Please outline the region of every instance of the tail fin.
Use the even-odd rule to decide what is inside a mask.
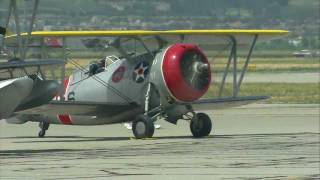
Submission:
[[[5,35],[6,33],[6,29],[5,28],[0,26],[0,33],[1,35]]]

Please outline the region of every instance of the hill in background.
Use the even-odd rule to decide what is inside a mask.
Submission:
[[[152,29],[156,30],[169,29],[204,29],[235,28],[246,29],[251,28],[260,29],[264,28],[269,29],[287,29],[291,31],[290,36],[286,39],[278,41],[272,44],[273,49],[275,45],[279,48],[308,48],[319,49],[320,45],[319,38],[319,13],[320,1],[316,0],[261,0],[257,1],[249,0],[203,0],[199,1],[189,0],[164,0],[160,1],[152,0],[89,0],[75,0],[71,1],[59,0],[41,0],[39,6],[39,11],[35,29],[40,30],[46,29],[57,30],[86,29]],[[18,1],[23,24],[25,18],[30,16],[30,10],[32,1]],[[5,17],[7,12],[8,0],[2,0],[0,3],[0,13],[1,17]],[[0,23],[4,24],[5,18],[1,18]],[[263,45],[263,47],[268,49],[268,44]]]

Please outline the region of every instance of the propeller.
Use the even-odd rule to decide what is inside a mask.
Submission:
[[[209,70],[209,66],[204,60],[202,56],[194,52],[189,52],[191,53],[187,53],[182,57],[181,61],[181,65],[180,68],[183,75],[184,79],[189,85],[198,90],[202,90],[203,89],[211,82],[208,81],[210,81],[208,77]]]
[[[210,84],[211,78],[210,66],[207,58],[200,48],[193,44],[178,43],[168,47],[164,53],[164,54],[159,56],[162,60],[160,65],[161,67],[163,80],[161,77],[157,83],[161,83],[162,80],[165,87],[164,92],[168,91],[168,96],[172,97],[176,100],[182,102],[192,102],[198,99],[204,95],[208,89]]]

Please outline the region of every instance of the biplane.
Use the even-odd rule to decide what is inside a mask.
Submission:
[[[64,61],[54,60],[43,60],[41,61],[37,60],[25,61],[15,57],[7,59],[2,62],[0,60],[0,119],[7,118],[11,116],[14,111],[26,109],[45,104],[52,100],[61,90],[60,84],[56,81],[43,79],[44,76],[43,71],[47,70],[50,66],[51,68],[64,65]],[[5,28],[0,27],[0,34],[4,36],[6,32]]]
[[[49,67],[53,67],[65,65],[63,61],[56,60],[44,61],[30,61],[12,60],[8,62],[0,63],[0,119],[7,118],[11,116],[14,111],[26,109],[45,104],[52,100],[61,90],[61,86],[57,81],[53,80],[48,80],[41,78],[45,76],[39,76],[41,72]]]
[[[201,137],[209,135],[212,129],[212,121],[208,115],[198,111],[232,107],[250,103],[268,98],[267,96],[260,96],[240,97],[238,94],[255,45],[258,40],[264,41],[286,35],[289,31],[279,30],[230,30],[177,30],[155,31],[134,30],[116,31],[37,31],[31,33],[31,39],[42,41],[46,38],[61,38],[61,45],[54,47],[67,50],[68,38],[87,38],[85,42],[89,42],[91,37],[94,44],[104,47],[107,55],[95,62],[84,65],[79,64],[76,60],[72,61],[75,67],[71,75],[64,78],[63,84],[64,88],[63,95],[47,104],[21,110],[17,109],[11,118],[7,118],[7,122],[22,123],[30,121],[40,123],[39,137],[43,137],[50,124],[77,125],[101,125],[117,123],[132,122],[132,131],[136,138],[143,138],[152,137],[154,133],[154,121],[163,119],[175,125],[178,120],[186,120],[190,122],[190,129],[193,137]],[[219,98],[202,99],[211,84],[212,78],[211,70],[215,67],[211,67],[205,52],[208,48],[221,45],[219,44],[230,44],[230,52],[219,88]],[[237,48],[242,45],[249,45],[249,51],[241,71],[238,73]],[[228,73],[232,72],[232,95],[228,97],[221,97]],[[15,39],[17,35],[6,36],[6,39]],[[26,37],[28,33],[20,33],[21,38]],[[88,43],[84,44],[88,49]]]
[[[44,72],[51,69],[52,73],[55,68],[64,67],[64,62],[55,59],[47,60],[49,59],[25,60],[27,46],[28,42],[23,43],[19,37],[17,40],[17,45],[12,52],[5,50],[6,45],[4,39],[6,35],[10,34],[7,30],[11,15],[14,14],[16,34],[19,36],[20,32],[19,14],[17,8],[17,2],[14,0],[10,0],[9,4],[8,13],[6,20],[5,27],[0,27],[0,68],[0,119],[12,117],[13,113],[20,110],[27,109],[49,103],[56,94],[61,92],[61,86],[56,80],[46,80]],[[32,17],[29,25],[28,32],[32,31],[37,8],[39,1],[35,0],[33,8]]]
[[[178,30],[152,31],[142,30],[125,30],[121,31],[113,30],[89,31],[33,31],[33,27],[39,0],[35,0],[29,26],[26,33],[21,33],[16,0],[10,0],[5,28],[0,28],[0,33],[5,35],[2,46],[11,49],[15,53],[13,60],[0,64],[0,111],[2,117],[9,123],[19,124],[29,122],[38,122],[40,127],[38,137],[43,137],[51,124],[74,125],[101,125],[128,122],[132,122],[132,132],[137,139],[152,137],[155,129],[154,122],[161,118],[175,125],[178,120],[185,120],[190,122],[190,129],[193,137],[203,137],[209,135],[212,129],[212,122],[209,116],[201,111],[238,106],[261,100],[267,99],[267,96],[258,96],[242,97],[238,95],[243,79],[248,67],[252,53],[257,41],[266,41],[286,35],[289,31],[281,30]],[[217,78],[210,73],[216,68],[210,65],[207,52],[218,47],[227,47],[230,52],[217,90],[218,97],[206,99],[203,98],[210,86],[218,86],[212,83],[212,79]],[[69,57],[70,49],[70,44],[83,45],[85,49],[78,51],[79,55],[92,49],[97,53],[97,49],[102,48],[104,54],[95,61],[82,64]],[[240,46],[248,46],[249,50],[242,67],[239,69],[238,50]],[[223,96],[227,79],[228,73],[232,73],[231,96]],[[11,35],[5,32],[12,14],[14,15],[16,33]],[[40,54],[36,51],[32,53],[34,57],[40,57],[40,60],[28,60],[28,50],[30,46],[40,49]],[[61,56],[50,58],[49,54],[58,49],[62,50]],[[71,63],[74,69],[72,73],[67,75],[65,65]],[[56,76],[56,69],[61,69],[60,75]]]

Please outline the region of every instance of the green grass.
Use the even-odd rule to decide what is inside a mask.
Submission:
[[[253,64],[303,64],[319,64],[320,62],[319,58],[315,57],[306,57],[302,58],[290,57],[276,57],[278,58],[272,57],[266,58],[252,57],[250,63]],[[214,58],[214,59],[210,61],[214,63],[222,64],[227,62],[227,58]],[[238,58],[238,61],[243,63],[245,60],[245,58]]]
[[[268,103],[292,103],[290,104],[299,103],[313,103],[315,104],[320,103],[320,83],[246,83],[243,84],[239,93],[239,96],[247,96],[264,95],[272,97],[264,102]],[[210,98],[219,96],[218,95],[219,84],[212,84],[207,93],[205,97]],[[232,92],[232,83],[227,83],[224,91],[223,96],[231,96]]]
[[[253,58],[250,63],[248,67],[248,72],[318,72],[320,69],[320,63],[319,59],[315,58],[297,58],[293,57],[287,58],[289,57],[285,58]],[[212,72],[223,72],[225,68],[227,61],[227,59],[223,58],[218,58],[214,59],[211,59],[210,62],[212,65]],[[238,61],[238,70],[239,72],[242,68],[245,60],[244,58],[239,58]],[[231,72],[232,70],[232,65],[231,63],[230,70]]]
[[[318,72],[320,69],[320,63],[319,59],[315,58],[303,58],[288,57],[284,58],[252,58],[248,68],[248,72]],[[225,68],[227,62],[227,58],[216,58],[214,59],[210,59],[211,67],[212,72],[216,73],[217,72],[223,72]],[[77,60],[77,62],[83,66],[89,64],[91,60],[96,60],[97,58],[75,58],[72,60]],[[238,58],[238,71],[241,71],[245,60],[244,58]],[[71,64],[67,64],[67,68],[69,71],[73,68]],[[230,67],[230,72],[232,72],[232,63]]]

